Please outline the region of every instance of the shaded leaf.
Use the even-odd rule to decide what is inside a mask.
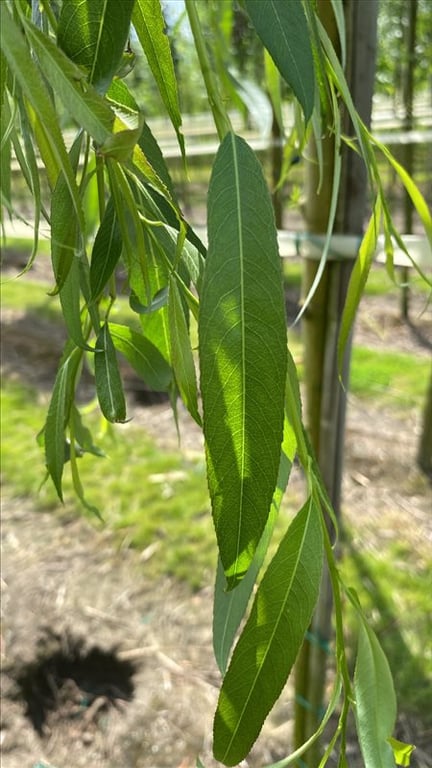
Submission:
[[[51,160],[50,167],[50,179],[53,186],[55,182],[59,171],[62,170],[81,226],[84,228],[83,218],[78,190],[65,147],[58,121],[57,114],[44,82],[27,46],[25,39],[12,18],[5,3],[0,3],[0,19],[1,47],[9,66],[12,71],[36,116],[40,131],[35,134],[38,140],[42,135],[45,149],[49,148]]]
[[[97,143],[102,144],[111,134],[114,121],[114,114],[104,99],[88,84],[84,88],[85,74],[56,45],[50,38],[41,32],[25,18],[23,18],[26,34],[34,49],[37,54],[40,66],[51,86],[73,119],[94,138]]]
[[[392,748],[388,741],[394,729],[396,718],[396,698],[391,674],[387,659],[374,633],[365,621],[361,618],[357,656],[354,679],[355,709],[358,735],[364,762],[365,768],[395,768],[395,761]]]
[[[184,157],[184,140],[181,130],[181,115],[179,106],[176,77],[171,52],[169,40],[165,32],[165,25],[160,0],[136,0],[132,16],[133,23],[141,45],[143,49],[169,115],[176,132],[181,152]]]
[[[130,22],[134,0],[123,0],[119,2],[110,2],[106,0],[63,0],[57,33],[57,41],[59,46],[73,62],[87,69],[89,80],[103,94],[119,68],[130,30]]]
[[[246,757],[258,735],[265,719],[279,696],[290,672],[302,643],[318,597],[323,558],[323,546],[320,513],[312,497],[299,512],[289,527],[258,588],[250,616],[234,650],[231,662],[222,685],[214,723],[214,756],[226,765],[233,766]]]
[[[165,391],[168,389],[172,376],[170,367],[159,350],[148,338],[126,326],[110,323],[109,327],[113,343],[117,350],[123,354],[131,365],[147,385],[155,391]]]
[[[208,197],[208,255],[205,263],[199,319],[199,347],[208,479],[214,520],[220,552],[229,588],[235,586],[249,568],[266,523],[278,475],[283,426],[283,409],[286,363],[286,326],[280,262],[272,206],[260,165],[246,142],[232,134],[227,134],[218,151],[213,168]]]
[[[126,419],[126,407],[122,384],[114,345],[111,336],[108,323],[105,323],[102,327],[97,339],[94,359],[96,387],[97,395],[101,410],[106,419],[111,422],[124,422]]]
[[[74,385],[77,369],[80,359],[79,349],[75,349],[64,361],[57,372],[44,430],[45,457],[47,469],[61,501],[63,501],[62,478],[64,465],[67,459],[66,426],[68,421],[74,393]]]
[[[170,275],[169,286],[168,317],[170,334],[171,362],[179,391],[188,411],[196,422],[201,426],[201,418],[198,408],[198,397],[195,367],[188,326],[186,320],[185,313],[178,287],[174,277]]]
[[[149,314],[158,310],[167,305],[168,301],[168,287],[166,286],[159,290],[151,300],[150,304],[146,305],[142,304],[134,293],[132,291],[129,298],[129,304],[132,310],[138,314]]]
[[[311,117],[314,105],[315,84],[314,67],[309,31],[302,3],[298,0],[291,2],[284,0],[245,0],[245,5],[257,33],[261,40],[273,59],[282,76],[291,87],[304,112],[306,121]]]
[[[122,249],[122,236],[118,223],[112,198],[109,199],[102,221],[96,235],[93,247],[90,268],[90,282],[91,298],[94,300],[100,296],[114,271],[121,255]]]

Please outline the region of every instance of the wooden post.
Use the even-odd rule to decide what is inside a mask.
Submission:
[[[340,385],[337,364],[337,344],[343,307],[352,266],[351,260],[335,261],[330,260],[326,267],[321,283],[305,314],[303,323],[306,409],[306,421],[324,480],[336,513],[340,514],[340,507],[346,403],[346,390]],[[309,634],[302,648],[296,667],[295,688],[296,694],[294,740],[297,749],[317,728],[322,718],[325,694],[327,649],[331,638],[331,619],[332,597],[328,571],[324,569],[320,596]],[[365,123],[370,124],[375,66],[377,7],[377,0],[370,0],[366,14],[362,0],[346,0],[344,5],[347,31],[347,78],[357,110]],[[335,231],[339,233],[361,235],[363,228],[367,190],[366,171],[357,155],[344,148],[342,174]],[[333,139],[330,132],[324,143],[325,168],[322,189],[317,193],[317,167],[313,160],[314,148],[311,148],[312,159],[308,166],[307,199],[305,210],[306,225],[309,232],[322,234],[326,232],[330,206],[334,149]],[[337,49],[337,33],[330,0],[319,0],[318,7],[321,20]],[[316,768],[320,761],[320,745],[315,743],[297,764]],[[303,293],[307,294],[317,270],[317,263],[306,261],[303,274]],[[345,356],[343,376],[347,387],[348,381],[350,350],[348,345]],[[345,131],[352,132],[346,117]]]

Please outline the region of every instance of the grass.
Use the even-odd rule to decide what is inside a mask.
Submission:
[[[203,460],[200,456],[191,458],[178,451],[168,451],[159,449],[145,431],[130,424],[113,428],[101,439],[101,423],[95,415],[89,419],[95,440],[106,453],[106,459],[86,455],[79,461],[80,473],[87,501],[99,509],[106,524],[118,533],[119,543],[125,540],[150,555],[147,566],[148,572],[156,577],[162,574],[172,575],[196,588],[208,582],[209,574],[214,568],[216,553]],[[59,510],[60,504],[49,482],[40,489],[45,473],[43,454],[34,437],[44,423],[47,404],[31,389],[15,381],[4,380],[2,390],[1,405],[3,414],[1,463],[3,481],[7,490],[15,496],[31,496],[39,509]],[[82,511],[73,499],[73,490],[67,464],[64,484],[67,507],[77,514]]]
[[[421,406],[425,397],[430,371],[430,360],[426,358],[420,358],[410,354],[388,351],[377,351],[366,347],[358,346],[353,348],[350,381],[350,388],[356,395],[372,398],[379,402],[396,406]]]

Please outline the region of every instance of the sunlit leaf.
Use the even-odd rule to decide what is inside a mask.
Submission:
[[[103,94],[118,70],[127,41],[130,29],[130,21],[134,0],[121,0],[121,2],[110,2],[106,0],[63,0],[57,33],[57,43],[73,62],[87,70],[89,81]]]
[[[386,657],[373,631],[365,621],[361,619],[357,656],[354,679],[355,710],[359,740],[364,762],[365,768],[395,768],[395,760],[392,748],[389,743],[395,724],[397,707],[392,677]]]
[[[131,365],[146,384],[154,391],[165,391],[168,389],[172,376],[170,367],[157,347],[150,341],[141,334],[124,325],[109,323],[109,327],[113,343],[117,350],[123,354]]]
[[[338,360],[339,370],[342,370],[343,359],[346,347],[353,325],[358,306],[366,284],[370,269],[376,249],[381,222],[381,203],[380,198],[377,198],[366,232],[363,238],[355,264],[350,279],[341,322],[341,328],[338,343]]]
[[[253,588],[267,552],[283,496],[285,492],[296,450],[296,442],[293,431],[286,419],[284,425],[284,434],[277,485],[274,494],[272,506],[268,520],[251,565],[246,575],[242,581],[234,590],[228,591],[223,568],[219,558],[217,569],[214,600],[213,625],[213,647],[216,661],[221,672],[225,674],[232,645],[238,629],[246,611]]]
[[[165,23],[162,12],[160,0],[136,0],[132,16],[133,23],[141,45],[143,49],[165,105],[169,116],[175,129],[182,154],[184,156],[184,140],[181,130],[181,116],[178,99],[177,84],[169,40],[165,30]]]
[[[258,588],[250,616],[234,650],[230,665],[223,682],[214,723],[214,755],[225,765],[234,766],[248,754],[260,731],[264,721],[280,694],[296,658],[312,615],[318,597],[323,557],[323,546],[320,513],[311,497],[297,515],[287,531]]]
[[[303,109],[307,122],[311,116],[314,105],[315,82],[313,58],[311,48],[309,31],[302,3],[283,0],[245,0],[245,5],[254,26],[265,47],[272,57],[282,76],[290,86]]]
[[[398,740],[392,737],[391,736],[388,740],[393,752],[395,759],[396,764],[405,768],[411,766],[411,758],[412,754],[415,749],[414,745],[405,743]]]
[[[111,422],[124,422],[126,419],[126,407],[121,378],[118,365],[115,348],[111,336],[109,327],[106,322],[102,327],[96,342],[96,346],[94,362],[95,370],[96,390],[101,410],[106,419]]]
[[[227,133],[215,159],[208,196],[208,233],[209,247],[202,284],[199,320],[199,345],[208,477],[214,520],[220,553],[229,587],[233,587],[244,575],[250,565],[267,520],[277,479],[283,428],[283,408],[286,362],[286,326],[280,262],[272,206],[261,168],[254,154],[243,140]]]

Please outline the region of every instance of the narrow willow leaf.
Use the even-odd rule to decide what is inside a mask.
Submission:
[[[343,361],[345,350],[353,325],[358,306],[364,290],[376,249],[381,223],[382,214],[381,207],[381,200],[378,196],[367,229],[363,238],[355,264],[351,275],[349,284],[341,322],[341,328],[338,343],[338,361],[339,371],[342,370]]]
[[[100,296],[114,271],[120,258],[122,250],[122,238],[112,198],[108,202],[101,224],[96,235],[93,247],[90,268],[90,283],[91,297],[94,301]]]
[[[129,298],[129,304],[132,310],[138,314],[149,314],[160,309],[168,304],[168,287],[166,286],[157,292],[148,305],[143,305],[138,299],[132,291]]]
[[[181,130],[181,116],[178,97],[176,78],[169,41],[165,29],[165,23],[161,7],[160,0],[136,0],[132,16],[133,23],[141,45],[145,54],[170,118],[175,129],[182,154],[184,158],[184,140]]]
[[[43,136],[46,148],[48,144],[52,159],[56,167],[51,167],[51,183],[54,184],[59,170],[63,171],[81,227],[84,228],[84,224],[78,190],[61,133],[56,112],[40,73],[26,44],[25,39],[13,20],[5,3],[0,3],[0,19],[1,47],[9,65],[23,92],[38,119],[41,128],[39,135]]]
[[[257,33],[273,59],[282,76],[291,87],[295,96],[302,106],[306,122],[311,116],[314,105],[315,82],[314,67],[309,31],[305,14],[301,2],[286,2],[286,0],[246,0],[245,5]]]
[[[355,710],[359,740],[364,762],[365,768],[395,768],[395,761],[392,748],[388,741],[392,734],[395,725],[397,709],[395,693],[391,674],[387,659],[374,633],[363,618],[360,625],[359,640],[354,678]]]
[[[96,388],[98,399],[102,413],[109,422],[124,422],[126,419],[126,407],[121,378],[117,360],[115,348],[112,340],[108,324],[106,322],[102,327],[96,342],[95,356],[94,360]]]
[[[51,198],[51,256],[54,275],[56,281],[57,289],[61,290],[67,277],[73,261],[77,243],[78,223],[66,178],[60,173]],[[71,166],[76,174],[81,148],[82,136],[78,135],[69,153]]]
[[[53,482],[60,500],[63,501],[62,480],[63,470],[66,459],[66,428],[73,399],[75,378],[80,358],[79,350],[75,349],[66,359],[58,370],[48,411],[44,431],[45,460],[48,472]]]
[[[41,32],[24,17],[22,21],[24,25],[26,34],[37,55],[40,66],[47,80],[73,119],[94,138],[97,143],[102,144],[111,134],[114,121],[114,114],[105,100],[89,85],[85,83],[85,74],[56,45],[50,38]]]
[[[73,62],[87,70],[89,80],[99,92],[104,93],[119,68],[130,30],[130,22],[134,0],[123,0],[119,3],[100,0],[63,0],[57,33],[57,41],[59,46]]]
[[[86,452],[100,457],[104,457],[105,453],[95,445],[90,430],[83,423],[81,414],[75,404],[72,404],[70,419],[70,427],[79,450],[79,455]]]
[[[293,430],[285,418],[284,427],[284,438],[282,447],[277,485],[274,494],[272,506],[268,520],[251,565],[246,575],[240,584],[234,590],[228,591],[225,577],[220,558],[218,562],[215,587],[213,621],[213,647],[216,661],[221,672],[225,674],[231,649],[237,632],[246,611],[252,591],[266,555],[280,507],[288,482],[290,473],[296,450],[296,442]]]
[[[124,355],[130,364],[146,384],[155,391],[166,391],[170,384],[172,376],[170,367],[157,347],[147,338],[129,327],[109,322],[109,328],[115,348]]]
[[[227,134],[218,151],[213,168],[208,197],[208,232],[209,248],[203,278],[199,319],[199,347],[208,479],[219,549],[229,588],[235,586],[249,568],[266,523],[278,475],[283,426],[283,410],[286,364],[286,326],[280,262],[272,206],[261,168],[253,152],[243,140],[233,134]]]
[[[0,113],[1,111],[5,100],[6,88],[7,76],[8,70],[7,61],[1,50],[0,53]]]
[[[169,283],[168,317],[170,334],[171,356],[171,361],[177,385],[184,403],[194,420],[201,426],[201,418],[198,407],[198,396],[195,366],[187,322],[178,287],[175,278],[171,275]]]
[[[258,588],[250,616],[234,650],[233,656],[222,686],[214,723],[214,756],[225,765],[233,766],[246,757],[257,737],[265,719],[282,691],[302,643],[318,597],[323,558],[323,546],[320,513],[312,497],[299,512],[287,531]]]

